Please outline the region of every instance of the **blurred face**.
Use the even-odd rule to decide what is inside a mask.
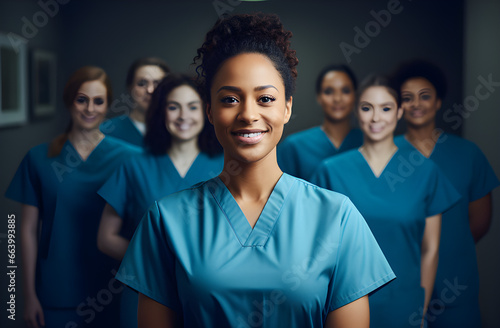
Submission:
[[[105,86],[101,81],[97,80],[95,81],[89,81],[82,84],[76,95],[71,112],[73,127],[85,130],[91,130],[98,129],[100,124],[105,118],[107,110],[107,91]]]
[[[285,99],[285,88],[282,78],[270,60],[264,55],[252,53],[243,53],[228,59],[222,64],[214,78],[211,87],[211,105],[207,111],[210,121],[214,126],[217,137],[224,149],[225,156],[246,163],[258,162],[271,154],[275,154],[275,149],[282,135],[284,124],[288,122],[291,114],[292,99]]]
[[[355,95],[353,83],[346,73],[339,71],[329,71],[324,77],[322,82],[320,94],[317,96],[317,100],[324,112],[327,119],[334,121],[339,121],[347,119],[353,108],[355,103]]]
[[[197,92],[191,87],[186,85],[182,85],[172,90],[167,97],[166,116],[166,128],[175,140],[182,141],[188,141],[197,138],[204,126],[204,114],[202,106],[202,102]]]
[[[151,100],[151,96],[158,83],[166,76],[162,69],[155,65],[148,65],[140,67],[136,70],[133,83],[131,87],[131,95],[135,102],[137,106],[136,108],[143,112],[145,112],[148,108]]]
[[[398,109],[396,100],[388,91],[385,87],[379,86],[375,86],[367,88],[360,97],[360,99],[357,111],[360,127],[364,134],[365,138],[373,142],[382,141],[392,137],[398,121],[402,115],[402,110]]]
[[[430,124],[434,124],[436,114],[441,106],[441,100],[437,98],[436,90],[432,84],[425,78],[418,77],[409,79],[401,86],[402,107],[404,111],[404,116],[407,123],[413,126],[425,126]]]

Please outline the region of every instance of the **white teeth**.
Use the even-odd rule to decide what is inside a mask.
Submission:
[[[257,132],[257,133],[241,134],[239,133],[236,135],[241,136],[246,138],[250,138],[258,136],[262,134],[262,132]]]

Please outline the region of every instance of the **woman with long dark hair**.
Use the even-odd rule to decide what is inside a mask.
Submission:
[[[185,75],[171,74],[160,82],[153,95],[147,117],[147,128],[144,153],[131,159],[119,168],[100,189],[99,193],[107,203],[103,212],[98,238],[99,248],[106,254],[118,260],[122,259],[132,236],[143,215],[154,201],[177,191],[188,188],[197,183],[212,178],[221,172],[223,164],[222,150],[216,138],[212,127],[208,122],[204,114],[204,104],[198,92],[198,87],[192,78]],[[121,327],[137,327],[137,294],[126,287],[121,302]]]

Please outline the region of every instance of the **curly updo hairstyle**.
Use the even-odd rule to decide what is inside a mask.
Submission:
[[[265,55],[273,62],[274,66],[279,73],[284,83],[286,99],[290,99],[295,90],[295,85],[298,61],[295,50],[290,49],[290,40],[292,32],[285,30],[278,16],[273,14],[255,13],[257,14],[240,14],[218,19],[214,26],[206,35],[204,43],[197,51],[197,55],[193,60],[194,64],[200,62],[196,69],[204,99],[210,105],[210,90],[214,77],[222,63],[227,59],[242,53],[257,53]]]

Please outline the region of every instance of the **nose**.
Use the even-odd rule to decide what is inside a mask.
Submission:
[[[95,105],[93,101],[92,100],[88,102],[87,105],[86,111],[90,113],[94,112],[95,110]]]
[[[337,103],[341,101],[341,96],[340,92],[334,92],[332,95],[332,96],[334,103]]]
[[[379,109],[375,109],[371,112],[373,112],[372,117],[372,122],[376,122],[378,121],[380,117],[380,113]]]
[[[181,109],[180,107],[178,119],[182,121],[186,119],[188,114],[188,109],[183,107]]]
[[[154,91],[154,83],[152,82],[148,82],[146,89],[149,94],[152,94]]]
[[[253,103],[249,100],[242,102],[240,106],[240,111],[238,115],[238,119],[248,124],[250,124],[253,122],[257,121],[259,117],[259,112],[257,107],[258,105]]]

